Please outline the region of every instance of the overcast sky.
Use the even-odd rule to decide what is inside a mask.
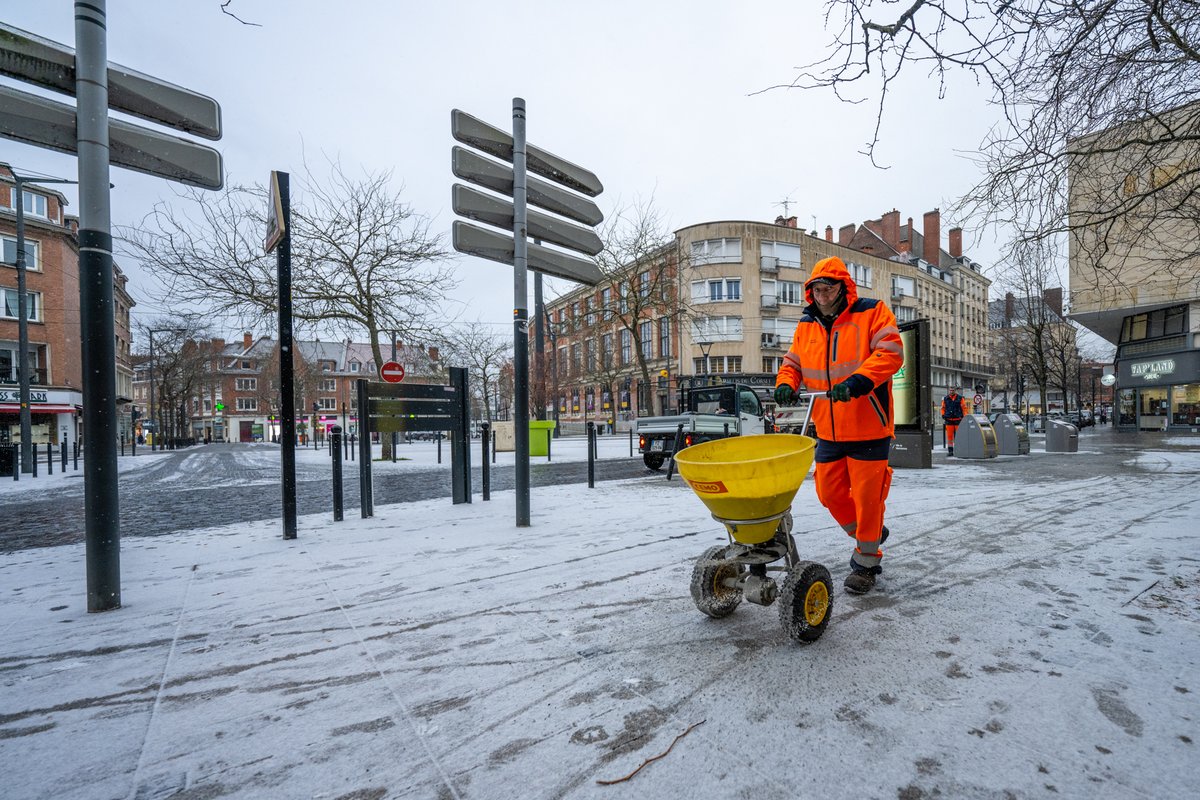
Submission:
[[[826,91],[759,91],[794,79],[796,67],[821,57],[829,41],[819,3],[732,3],[709,0],[579,2],[380,2],[369,0],[234,0],[230,8],[251,26],[222,13],[219,0],[108,0],[109,60],[213,97],[222,107],[224,137],[215,145],[223,154],[228,183],[265,183],[273,169],[299,174],[305,160],[319,169],[327,157],[340,159],[347,172],[392,170],[405,199],[448,236],[454,215],[450,205],[450,111],[455,107],[510,130],[512,98],[526,99],[528,141],[594,171],[606,186],[597,202],[604,211],[651,199],[672,228],[723,219],[771,221],[787,208],[806,228],[862,222],[897,207],[904,219],[947,204],[975,182],[975,168],[964,154],[977,146],[993,114],[976,88],[961,80],[939,101],[937,80],[912,80],[887,111],[879,159],[890,167],[878,170],[861,152],[875,122],[874,98],[860,105],[843,104]],[[511,268],[457,254],[459,316],[510,330],[513,298]],[[177,187],[164,180],[113,168],[113,224],[136,224],[158,200],[171,199]],[[3,20],[48,39],[74,45],[73,0],[7,5]],[[0,158],[27,172],[76,178],[75,158],[0,139]],[[141,318],[160,312],[139,287],[149,278],[134,264],[122,259]],[[997,248],[990,240],[966,249],[991,272]],[[65,188],[73,213],[79,213],[73,186]]]

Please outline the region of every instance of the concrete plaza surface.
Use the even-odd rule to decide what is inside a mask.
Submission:
[[[878,590],[858,598],[839,591],[850,548],[804,482],[793,506],[801,556],[827,564],[837,585],[832,622],[818,643],[797,645],[782,632],[775,609],[743,603],[729,619],[711,620],[697,612],[687,590],[695,556],[726,536],[687,487],[660,474],[636,480],[538,489],[532,494],[532,526],[516,529],[513,492],[456,506],[445,500],[377,506],[374,519],[302,517],[298,540],[282,541],[277,520],[123,541],[121,610],[86,614],[83,545],[70,545],[0,554],[0,796],[7,798],[727,798],[1178,797],[1192,794],[1200,734],[1199,439],[1081,438],[1081,452],[966,462],[936,457],[934,470],[896,471],[887,517],[891,531]]]

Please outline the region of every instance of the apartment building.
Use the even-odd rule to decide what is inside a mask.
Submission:
[[[81,432],[81,413],[83,405],[77,219],[65,213],[66,199],[60,192],[24,181],[21,200],[24,220],[31,433],[34,444],[74,442]],[[16,219],[17,189],[10,166],[0,162],[0,243],[3,249],[3,263],[0,267],[0,445],[19,442],[21,433],[19,417],[19,325]],[[118,406],[123,407],[132,400],[132,366],[130,350],[130,309],[135,305],[127,290],[127,276],[114,264],[115,334]],[[128,414],[121,420],[127,431]]]
[[[1147,119],[1108,129],[1068,143],[1075,156],[1070,163],[1068,208],[1070,225],[1069,280],[1070,317],[1117,347],[1109,373],[1115,380],[1115,422],[1121,430],[1200,430],[1200,250],[1197,246],[1196,220],[1200,215],[1196,189],[1200,188],[1200,148],[1194,134],[1200,127],[1200,102]]]
[[[996,377],[990,387],[991,410],[1034,415],[1078,409],[1082,404],[1082,394],[1076,381],[1074,387],[1054,385],[1058,377],[1054,362],[1078,358],[1076,328],[1069,323],[1064,313],[1062,288],[1056,287],[1043,290],[1041,297],[1019,297],[1009,292],[1002,298],[990,301],[988,311],[988,325]],[[1033,336],[1041,336],[1040,346],[1048,366],[1049,379],[1044,397],[1028,361],[1034,357]],[[1080,358],[1079,368],[1084,369]]]
[[[561,420],[615,422],[672,408],[680,387],[717,378],[753,385],[766,400],[805,306],[804,284],[817,260],[834,255],[845,261],[859,287],[859,295],[886,300],[900,321],[930,319],[933,384],[937,398],[951,385],[986,385],[992,374],[986,347],[988,286],[979,265],[962,253],[962,230],[949,231],[948,250],[941,247],[940,212],[925,213],[921,231],[894,210],[877,219],[841,227],[835,242],[833,227],[826,227],[824,237],[797,228],[795,216],[774,222],[718,221],[686,226],[675,233],[675,253],[670,263],[678,301],[650,304],[635,323],[649,378],[640,370],[630,326],[605,315],[627,293],[642,292],[649,272],[642,272],[626,286],[581,287],[546,305],[554,333],[552,371],[557,377],[557,390],[551,389]]]

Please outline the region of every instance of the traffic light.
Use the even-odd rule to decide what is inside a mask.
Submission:
[[[314,414],[317,414],[319,411],[319,404],[316,400],[312,404],[312,409]]]
[[[135,422],[139,419],[140,415],[141,415],[139,409],[136,407],[131,407],[131,420]]]

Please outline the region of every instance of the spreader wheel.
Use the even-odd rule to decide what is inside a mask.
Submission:
[[[814,562],[802,561],[790,570],[780,589],[779,602],[780,621],[785,631],[791,638],[807,643],[816,641],[822,634],[831,616],[833,594],[831,590],[831,575],[823,565]]]
[[[723,558],[725,547],[715,546],[705,551],[695,563],[690,586],[691,594],[697,608],[703,613],[714,618],[722,618],[732,613],[742,600],[743,594],[740,588],[732,588],[723,584],[726,579],[739,577],[745,569],[741,565]]]
[[[662,454],[647,453],[642,455],[645,466],[651,470],[657,471],[661,469],[665,461],[665,456]]]

